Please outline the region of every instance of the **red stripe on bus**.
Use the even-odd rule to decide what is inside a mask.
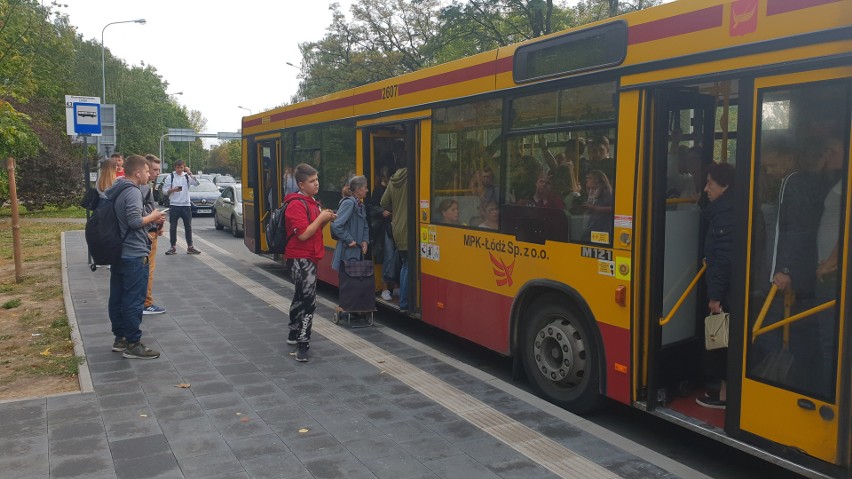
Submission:
[[[458,70],[452,71],[405,83],[399,85],[398,94],[400,95],[416,93],[421,91],[485,77],[512,71],[513,65],[513,57],[508,57],[480,64]],[[306,115],[324,112],[340,108],[352,107],[382,99],[382,90],[378,89],[352,96],[278,113],[270,116],[270,122],[280,121]],[[262,119],[243,120],[243,128],[262,125]]]
[[[723,5],[715,6],[642,24],[630,26],[628,32],[628,44],[632,45],[699,31],[723,26],[723,16],[724,10]]]
[[[767,16],[785,13],[831,3],[836,3],[843,0],[767,0]]]
[[[606,389],[605,394],[612,399],[629,405],[631,400],[630,385],[631,374],[629,365],[631,364],[630,353],[630,330],[621,328],[604,323],[598,322],[598,328],[601,334],[604,349],[606,382]],[[627,372],[621,372],[616,369],[616,364],[628,366]]]

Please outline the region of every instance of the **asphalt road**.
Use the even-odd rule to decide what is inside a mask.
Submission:
[[[789,471],[645,413],[621,404],[613,403],[602,410],[583,417],[657,452],[677,460],[714,478],[727,479],[749,479],[758,478],[789,479],[802,477]],[[405,316],[381,308],[375,320],[383,325],[409,337],[455,359],[475,367],[529,392],[528,385],[521,381],[512,381],[511,360],[491,351]],[[234,238],[228,230],[215,231],[211,217],[195,217],[193,221],[193,233],[234,254],[237,258],[279,275],[283,276],[282,266],[266,258],[249,253],[241,238]],[[335,302],[337,295],[336,288],[325,286],[319,288],[319,295]]]

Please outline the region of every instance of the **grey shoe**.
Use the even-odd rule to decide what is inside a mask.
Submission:
[[[307,362],[309,359],[309,347],[308,343],[298,343],[297,349],[295,357],[296,361],[301,362]]]
[[[189,246],[187,249],[187,254],[192,255],[196,255],[201,254],[201,252],[193,247],[194,246]]]
[[[126,338],[119,338],[114,341],[112,348],[112,352],[122,352],[126,349],[128,344]]]
[[[159,357],[160,353],[147,347],[141,342],[129,343],[122,354],[124,358],[135,359],[155,359]]]

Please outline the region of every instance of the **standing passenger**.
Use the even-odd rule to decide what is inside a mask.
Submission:
[[[735,206],[733,195],[734,177],[734,168],[728,164],[712,164],[709,169],[705,189],[709,202],[705,207],[703,212],[708,221],[708,225],[705,238],[704,253],[707,266],[706,277],[708,308],[711,314],[721,313],[727,302],[731,279],[731,258],[733,246],[733,237]],[[696,398],[698,404],[707,408],[726,409],[726,395],[727,347],[706,352],[706,365],[711,379],[720,381],[719,394]]]
[[[409,201],[408,197],[407,168],[403,161],[404,153],[399,156],[395,155],[399,168],[391,178],[387,188],[381,200],[381,205],[392,212],[392,228],[393,236],[398,252],[398,257],[401,261],[400,278],[400,299],[399,306],[402,311],[407,311],[409,306],[408,301],[408,258],[407,254],[408,246],[408,211]]]
[[[150,243],[150,252],[148,258],[148,269],[149,267],[147,292],[145,300],[143,314],[146,315],[163,314],[167,311],[154,303],[152,294],[153,278],[156,265],[156,258],[158,238],[163,235],[163,229],[162,224],[154,223],[148,226],[147,233]],[[149,154],[145,156],[149,168],[147,182],[140,187],[143,195],[144,208],[144,214],[149,214],[156,210],[156,206],[152,194],[153,182],[159,176],[161,169],[161,160],[153,154]]]
[[[295,168],[294,175],[299,188],[299,192],[288,195],[284,200],[290,202],[285,211],[285,230],[292,235],[285,248],[285,256],[289,259],[294,286],[294,294],[289,313],[289,331],[287,344],[297,344],[297,349],[295,359],[300,362],[307,362],[313,315],[316,307],[317,265],[325,253],[322,237],[322,227],[337,216],[330,210],[320,210],[320,206],[315,198],[319,191],[318,171],[310,165],[300,164]]]
[[[194,248],[193,244],[191,224],[192,220],[191,205],[189,191],[190,185],[199,186],[198,180],[192,176],[190,169],[184,165],[183,159],[174,162],[174,171],[165,179],[163,188],[169,196],[170,248],[164,254],[169,255],[176,255],[177,229],[177,219],[183,219],[187,249],[187,254],[201,254],[198,250]]]
[[[122,244],[121,261],[110,268],[110,290],[108,311],[115,339],[112,350],[123,354],[124,358],[139,359],[154,359],[160,356],[159,352],[150,349],[141,342],[142,333],[140,329],[148,279],[148,268],[149,242],[146,233],[147,226],[154,224],[162,224],[165,216],[157,209],[145,216],[142,195],[139,186],[148,181],[148,166],[144,157],[132,154],[127,161],[124,178],[119,179],[107,195],[114,201],[120,233],[124,239]]]

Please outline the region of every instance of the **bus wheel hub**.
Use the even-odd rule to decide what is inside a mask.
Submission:
[[[536,335],[534,343],[534,356],[539,372],[550,381],[569,387],[577,385],[583,378],[586,367],[586,352],[583,340],[579,333],[569,321],[561,319],[551,322],[543,327]]]

